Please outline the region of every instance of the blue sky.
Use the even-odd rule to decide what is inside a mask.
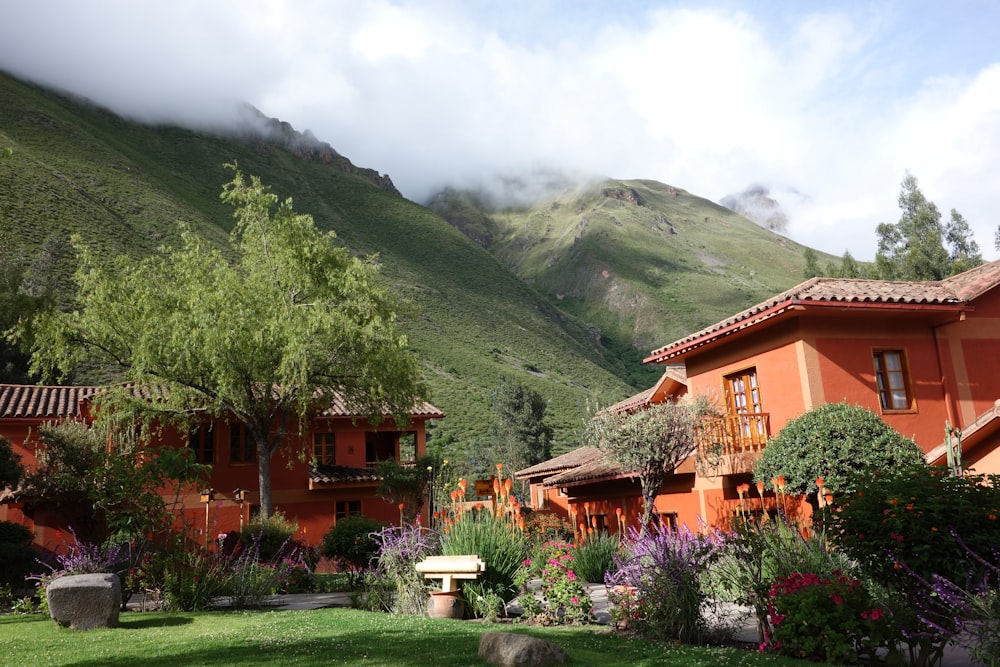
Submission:
[[[594,0],[512,0],[508,2],[349,0],[174,0],[170,2],[35,0],[5,5],[0,46],[0,68],[85,96],[135,119],[203,126],[227,122],[240,100],[314,134],[360,165],[388,173],[406,196],[419,201],[444,184],[491,187],[509,177],[556,169],[576,176],[656,179],[714,200],[752,185],[765,185],[790,213],[789,237],[827,252],[873,259],[877,223],[897,221],[899,184],[908,170],[947,217],[953,207],[968,219],[985,256],[993,260],[1000,161],[1000,2],[938,2],[598,2]]]

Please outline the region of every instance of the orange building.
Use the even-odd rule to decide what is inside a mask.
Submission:
[[[736,486],[747,481],[762,448],[788,421],[819,405],[844,401],[873,410],[900,433],[914,439],[932,463],[944,463],[946,424],[962,433],[964,466],[986,474],[1000,471],[1000,260],[940,281],[912,282],[855,279],[813,278],[733,316],[653,351],[644,362],[683,366],[687,393],[712,397],[725,417],[713,428],[703,432],[695,460],[682,465],[675,480],[656,500],[658,512],[694,527],[699,519],[716,525],[727,521],[738,497]],[[604,490],[592,477],[587,502],[595,502]],[[607,489],[607,500],[615,502],[620,490]],[[642,403],[642,393],[630,400]]]
[[[393,459],[405,463],[426,454],[426,420],[444,418],[440,411],[428,403],[418,404],[407,426],[399,427],[389,418],[375,428],[362,416],[350,414],[338,398],[334,398],[328,408],[313,418],[302,433],[292,433],[271,462],[274,509],[299,525],[298,539],[315,546],[339,517],[360,514],[385,522],[399,522],[399,509],[377,497],[375,467],[380,460]],[[238,529],[257,511],[259,494],[256,454],[240,423],[215,418],[185,433],[167,427],[156,434],[158,447],[189,447],[198,462],[213,465],[207,488],[187,489],[178,497],[178,522],[196,535],[211,540],[220,533]],[[101,387],[0,385],[0,437],[8,438],[27,469],[35,465],[38,446],[38,427],[44,423],[65,420],[86,421],[89,402]],[[34,530],[36,544],[50,546],[64,540],[56,537],[71,527],[66,512],[32,507],[29,500],[8,489],[0,503],[0,520],[20,521]],[[174,493],[164,493],[165,499],[174,500]]]

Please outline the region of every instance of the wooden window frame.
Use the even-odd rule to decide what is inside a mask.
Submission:
[[[339,500],[335,501],[335,520],[346,518],[352,516],[363,516],[363,510],[362,501],[356,499],[354,500]],[[352,506],[356,506],[356,510],[355,512]]]
[[[900,414],[917,412],[917,406],[915,397],[912,391],[912,378],[910,373],[905,349],[899,348],[873,348],[872,353],[872,359],[876,392],[881,410],[883,414]],[[887,355],[897,355],[899,368],[891,370]],[[905,407],[899,407],[895,399],[895,393],[902,390],[905,400]]]
[[[231,422],[229,425],[229,446],[230,450],[229,461],[230,465],[246,465],[255,463],[257,459],[257,454],[254,442],[250,439],[245,426],[242,422]]]
[[[316,464],[323,465],[337,465],[336,448],[336,432],[318,432],[313,434],[313,457]]]
[[[189,428],[188,435],[188,447],[193,452],[196,462],[200,464],[207,464],[211,465],[215,463],[216,450],[214,422],[201,422]]]
[[[762,394],[757,365],[751,365],[724,374],[722,380],[725,403],[725,420],[727,433],[733,440],[738,450],[760,450],[770,437],[769,414],[763,410]],[[736,388],[735,382],[742,383],[740,389]]]

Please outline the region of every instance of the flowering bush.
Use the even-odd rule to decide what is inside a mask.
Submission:
[[[641,635],[651,638],[689,642],[703,642],[709,634],[709,626],[705,616],[706,606],[710,598],[704,575],[710,562],[716,558],[720,543],[716,535],[698,535],[686,529],[672,531],[664,527],[657,527],[645,533],[630,528],[625,545],[625,555],[618,560],[618,572],[605,578],[610,600],[614,606],[613,614],[616,620],[624,620]]]
[[[771,650],[788,655],[833,663],[854,663],[860,658],[873,659],[877,648],[888,648],[895,654],[898,641],[895,625],[884,609],[878,606],[859,580],[834,572],[831,578],[811,573],[795,573],[777,580],[771,587],[768,606],[773,635],[761,644],[761,650]]]
[[[592,621],[592,601],[584,587],[582,580],[575,572],[574,545],[563,540],[549,540],[537,546],[532,553],[532,557],[524,560],[515,578],[516,582],[524,589],[527,582],[537,577],[541,579],[541,600],[528,591],[519,598],[525,617],[544,624],[583,623]]]
[[[944,646],[962,631],[967,615],[960,606],[946,604],[946,581],[967,590],[974,590],[991,573],[985,557],[989,557],[1000,542],[1000,476],[967,475],[963,477],[950,476],[946,469],[921,465],[898,470],[858,475],[849,481],[849,493],[838,495],[822,517],[831,537],[841,549],[860,563],[869,577],[885,586],[898,602],[893,608],[893,616],[902,629],[911,652],[921,661],[928,662],[941,655]]]
[[[386,601],[386,610],[404,613],[421,614],[426,608],[429,591],[427,580],[415,568],[416,564],[438,551],[439,541],[438,534],[415,523],[388,527],[372,535],[379,546],[376,572],[364,580],[372,595]],[[385,598],[381,593],[387,587],[395,591],[395,600]]]

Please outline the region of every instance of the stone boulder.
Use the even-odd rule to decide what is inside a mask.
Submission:
[[[117,627],[122,597],[120,578],[114,574],[82,574],[62,576],[50,583],[45,591],[51,618],[61,625],[73,629],[85,630],[102,627]]]
[[[559,645],[540,639],[516,633],[484,633],[480,638],[478,656],[488,663],[502,667],[542,667],[565,664],[568,660],[565,652]]]

